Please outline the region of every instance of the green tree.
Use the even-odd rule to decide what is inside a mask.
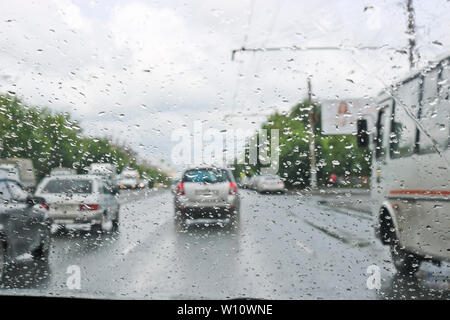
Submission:
[[[357,148],[355,136],[351,135],[328,136],[323,134],[321,126],[321,106],[315,102],[311,106],[305,101],[292,107],[291,111],[285,114],[273,113],[262,126],[269,134],[271,129],[278,129],[280,153],[279,166],[279,175],[285,179],[286,186],[292,188],[304,188],[310,186],[310,152],[309,148],[310,140],[310,110],[313,109],[315,151],[318,171],[317,176],[319,185],[325,186],[332,172],[338,176],[357,177],[370,176],[370,155],[368,150],[361,150]],[[246,164],[235,164],[235,175],[239,177],[243,171],[247,175],[259,174],[261,167],[259,162],[255,165],[248,165],[249,161],[247,154]]]
[[[136,152],[127,146],[116,146],[104,138],[92,138],[84,137],[79,123],[71,119],[69,113],[55,113],[45,108],[30,107],[24,104],[16,97],[9,95],[0,95],[0,137],[2,144],[2,150],[1,157],[31,158],[39,179],[49,173],[52,167],[66,167],[76,169],[78,173],[84,173],[86,167],[95,162],[100,163],[112,163],[117,165],[120,172],[126,166],[140,169],[140,173],[145,172],[146,177],[158,182],[162,182],[168,179],[167,175],[160,170],[152,167],[150,168],[143,165],[138,166],[136,159]]]

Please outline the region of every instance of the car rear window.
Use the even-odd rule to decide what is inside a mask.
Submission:
[[[191,170],[186,171],[183,177],[182,181],[185,182],[212,183],[219,183],[229,181],[229,178],[226,171],[217,169],[197,169]]]
[[[42,191],[44,193],[68,193],[81,194],[92,193],[92,181],[88,180],[77,180],[61,179],[56,180],[50,180],[45,186]]]

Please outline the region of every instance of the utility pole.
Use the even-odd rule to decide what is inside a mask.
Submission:
[[[409,55],[410,69],[414,68],[416,62],[414,58],[414,51],[416,43],[415,38],[415,14],[413,4],[413,0],[407,0],[408,23],[407,28],[407,33],[409,36],[409,46],[408,44]]]
[[[312,91],[311,76],[307,77],[308,98],[309,116],[310,132],[309,136],[310,144],[309,142],[310,160],[310,186],[312,190],[317,189],[317,173],[316,166],[315,143],[315,138],[314,115],[314,108],[312,104]]]
[[[296,46],[276,47],[254,48],[248,48],[244,46],[238,49],[232,50],[231,59],[233,62],[237,53],[244,52],[263,52],[296,51],[352,51],[356,49],[359,50],[378,50],[383,48],[383,46],[370,46],[348,47],[329,46],[317,47],[304,47]],[[307,80],[308,88],[308,103],[310,108],[309,112],[310,132],[310,142],[309,146],[310,154],[310,189],[317,189],[317,175],[314,133],[314,109],[312,105],[312,95],[311,76],[308,76]],[[412,0],[408,0],[408,9],[409,15],[408,22],[408,32],[411,36],[409,41],[410,57],[410,64],[412,69],[414,65],[414,60],[413,56],[415,44],[414,33],[415,26],[414,19],[414,9],[412,4]],[[231,115],[226,115],[226,118],[233,116]]]

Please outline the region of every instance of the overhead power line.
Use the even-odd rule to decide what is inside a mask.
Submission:
[[[334,51],[339,50],[343,51],[364,50],[377,50],[385,48],[388,48],[388,46],[371,46],[351,47],[329,46],[318,46],[302,47],[293,45],[295,46],[272,47],[260,48],[248,48],[244,47],[237,49],[232,50],[231,60],[234,61],[236,53],[241,52],[260,52],[283,51],[325,51],[330,50]]]

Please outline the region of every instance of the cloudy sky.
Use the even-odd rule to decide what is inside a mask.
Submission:
[[[375,96],[379,90],[407,73],[409,69],[407,56],[398,51],[407,47],[406,21],[406,1],[328,1],[281,1],[240,0],[236,1],[150,1],[100,0],[4,1],[0,2],[0,92],[13,91],[29,103],[71,113],[81,124],[87,134],[106,136],[131,144],[142,157],[157,163],[162,159],[170,164],[171,134],[177,128],[192,128],[194,120],[201,120],[204,126],[222,129],[255,128],[270,112],[287,110],[306,95],[306,77],[312,74],[314,95],[319,99]],[[418,49],[421,65],[441,54],[450,51],[450,1],[444,0],[415,1]],[[241,53],[231,62],[231,50],[242,47],[304,46],[338,46],[343,50],[335,51]],[[377,46],[380,50],[358,50],[365,46]]]

